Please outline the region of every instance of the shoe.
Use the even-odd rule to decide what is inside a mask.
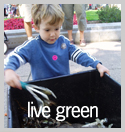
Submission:
[[[80,46],[82,47],[86,46],[86,44],[85,40],[80,40]]]
[[[29,40],[33,39],[33,37],[28,37],[28,41]]]
[[[74,44],[73,38],[71,41],[70,39],[70,44]]]

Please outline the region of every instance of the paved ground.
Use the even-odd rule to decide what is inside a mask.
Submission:
[[[80,47],[84,50],[88,52],[93,56],[100,60],[103,64],[104,65],[110,70],[110,73],[111,77],[119,83],[121,84],[121,42],[93,42],[95,43],[90,43],[85,47]],[[30,72],[30,68],[29,64],[27,64],[21,67],[16,71],[20,76],[22,81],[27,81]],[[86,68],[86,67],[81,66],[75,63],[70,61],[70,69],[71,73],[75,73],[77,72],[84,71],[92,69],[91,67]],[[4,112],[7,113],[7,87],[8,87],[4,82]],[[7,128],[7,117],[4,117],[4,128]],[[6,57],[8,53],[12,51],[14,49],[10,49],[6,55],[3,57]],[[30,80],[32,79],[30,76]]]

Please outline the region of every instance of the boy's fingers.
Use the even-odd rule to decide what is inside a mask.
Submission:
[[[21,83],[17,84],[16,88],[20,89],[21,91],[22,89],[22,88],[20,84]]]
[[[100,72],[100,77],[103,77],[104,73],[102,72]]]
[[[22,88],[19,80],[17,79],[16,81],[16,78],[12,85],[12,87],[17,88],[21,90],[22,90]]]
[[[105,73],[107,73],[110,77],[110,73],[109,70],[106,70]]]
[[[18,81],[17,79],[16,88],[17,88],[21,90],[22,90],[22,88],[20,82],[20,78],[17,74]]]
[[[100,77],[103,77],[104,76],[104,72],[100,72]],[[110,77],[110,74],[109,70],[106,70],[105,73],[107,73]]]
[[[109,69],[106,73],[110,76],[110,74]]]
[[[20,84],[14,82],[10,84],[11,87],[20,89],[21,90],[22,89]]]
[[[22,88],[19,80],[17,80],[16,87],[17,88],[21,90],[22,90]]]

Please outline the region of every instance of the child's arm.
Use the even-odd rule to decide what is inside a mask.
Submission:
[[[105,72],[109,75],[110,75],[109,70],[104,66],[99,63],[98,63],[96,67],[98,70],[100,74],[100,77],[104,77],[103,76]]]
[[[8,55],[4,61],[4,68],[5,78],[5,82],[12,87],[20,89],[22,89],[20,84],[20,80],[18,75],[13,71],[15,71],[21,66],[28,62],[29,62],[31,55],[34,52],[32,52],[34,48],[33,46],[29,46],[34,44],[34,43],[32,44],[31,41],[25,41],[23,44],[17,47]]]
[[[92,56],[88,53],[82,50],[74,45],[71,45],[70,43],[69,48],[69,55],[71,60],[79,64],[81,64],[81,65],[86,67],[91,66],[93,68],[97,68],[100,74],[100,77],[104,77],[103,76],[105,72],[109,75],[110,75],[109,71],[105,66],[101,65],[101,62],[94,57]]]
[[[20,89],[21,91],[22,89],[22,88],[20,84],[20,79],[18,75],[12,70],[10,69],[8,69],[4,71],[5,77],[5,81],[9,86]]]

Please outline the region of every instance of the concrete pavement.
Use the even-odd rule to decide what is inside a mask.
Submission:
[[[116,22],[112,23],[103,23],[91,24],[87,24],[87,28],[84,32],[85,41],[88,42],[95,42],[112,41],[121,41],[121,22]],[[5,32],[8,38],[9,39],[8,44],[10,48],[13,48],[21,44],[25,41],[27,40],[27,36],[25,30],[26,29],[19,29],[21,30],[15,29],[17,30],[6,30]],[[78,30],[78,25],[73,25],[73,38],[76,44],[78,44],[80,39],[80,34]],[[61,30],[60,34],[65,36],[68,37],[67,31],[62,29],[62,27],[61,26]],[[33,28],[32,31],[33,37],[37,36],[38,34]]]
[[[95,57],[103,63],[103,65],[107,67],[110,71],[110,73],[111,77],[119,83],[121,84],[121,41],[112,41],[108,42],[98,42],[88,43],[86,47],[79,47],[89,53],[91,53],[89,54]],[[16,72],[20,77],[22,81],[27,81],[30,72],[30,68],[29,64],[27,64],[19,68]],[[92,69],[91,67],[87,67],[87,68],[70,61],[70,69],[71,73],[76,73],[82,71],[84,71]],[[4,81],[4,113],[7,113],[7,93],[8,87],[6,83]],[[7,128],[8,126],[7,122],[8,118],[9,117],[4,117],[4,128]],[[5,59],[8,54],[8,53],[12,51],[14,49],[9,49],[9,50],[5,56],[4,57]],[[30,80],[32,79],[30,76]],[[78,47],[80,46],[78,45],[77,45]]]

